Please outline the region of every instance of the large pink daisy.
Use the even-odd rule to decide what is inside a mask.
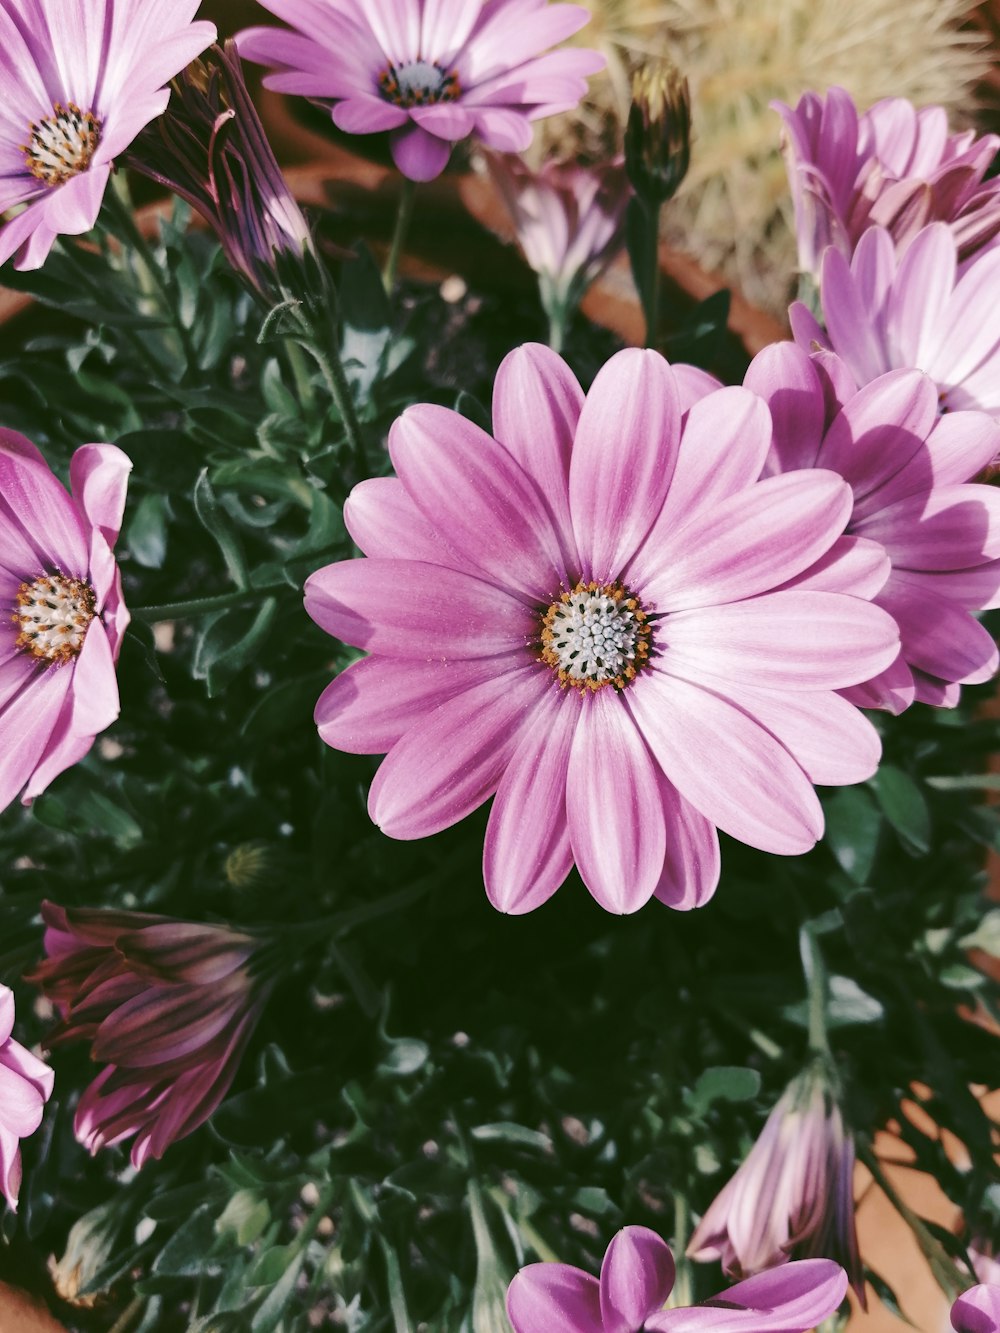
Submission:
[[[16,266],[25,270],[41,266],[58,234],[82,234],[94,226],[114,162],[148,122],[165,110],[169,96],[168,81],[215,39],[214,24],[192,21],[200,0],[0,0],[0,213],[19,204],[27,205],[0,233],[0,265],[17,252]]]
[[[249,28],[237,37],[241,56],[272,68],[264,83],[274,89],[332,103],[332,120],[343,131],[357,135],[389,130],[391,150],[398,169],[413,180],[431,180],[445,168],[454,143],[473,133],[499,151],[523,151],[532,141],[532,120],[574,108],[586,91],[586,76],[604,67],[604,56],[584,49],[548,50],[588,23],[590,13],[581,6],[536,0],[332,0],[260,0],[264,7],[291,26],[293,32],[264,27]]]
[[[593,896],[612,912],[633,912],[654,894],[674,907],[696,907],[711,895],[718,877],[717,827],[754,846],[782,855],[804,852],[820,837],[824,821],[812,783],[858,782],[876,770],[880,746],[868,721],[833,691],[875,675],[896,657],[899,636],[889,615],[864,600],[884,582],[888,566],[880,546],[842,535],[851,511],[850,488],[831,472],[805,471],[758,481],[772,442],[771,418],[761,398],[743,388],[720,388],[686,410],[691,388],[655,351],[623,350],[602,368],[586,398],[566,364],[547,348],[528,345],[505,359],[494,386],[493,438],[455,412],[428,404],[410,408],[393,426],[388,443],[397,475],[357,485],[345,509],[350,532],[368,558],[328,565],[306,581],[306,609],[326,631],[370,653],[330,684],[316,707],[320,733],[330,745],[357,753],[389,752],[370,790],[369,813],[389,836],[418,839],[453,824],[495,793],[485,845],[485,881],[491,901],[504,912],[528,912],[555,892],[575,862]]]
[[[0,617],[0,811],[22,791],[25,803],[42,791],[57,775],[86,755],[96,735],[113,723],[120,710],[115,665],[129,616],[122,599],[120,575],[112,552],[122,519],[130,460],[114,445],[88,444],[75,451],[71,464],[72,497],[65,491],[33,444],[13,431],[0,429],[0,606],[7,609]]]

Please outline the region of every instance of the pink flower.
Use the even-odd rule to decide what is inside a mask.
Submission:
[[[1000,493],[991,486],[968,484],[1000,450],[1000,426],[984,413],[961,411],[940,416],[935,384],[919,371],[895,370],[879,376],[858,391],[844,363],[828,352],[809,357],[801,348],[785,342],[768,347],[755,358],[743,382],[767,401],[774,423],[774,439],[765,472],[782,473],[801,467],[825,467],[844,477],[853,490],[854,506],[847,533],[880,543],[893,563],[889,580],[873,599],[895,617],[901,633],[900,658],[877,678],[845,693],[856,705],[901,711],[915,699],[949,707],[958,702],[961,682],[983,682],[991,677],[998,665],[997,645],[971,612],[1000,605]]]
[[[34,1133],[41,1123],[44,1106],[53,1091],[54,1072],[11,1037],[15,1014],[13,991],[0,983],[0,1193],[6,1197],[12,1208],[16,1208],[22,1176],[22,1169],[19,1142]]]
[[[550,159],[535,173],[522,159],[509,155],[490,155],[488,167],[515,226],[517,240],[528,263],[541,280],[543,305],[561,312],[573,312],[588,287],[618,253],[624,243],[625,214],[631,192],[622,159],[590,167]]]
[[[1000,1333],[1000,1285],[995,1284],[973,1286],[955,1301],[951,1310],[951,1324],[956,1333]]]
[[[0,119],[0,213],[22,203],[28,206],[0,231],[0,265],[17,252],[16,267],[29,270],[41,266],[58,234],[80,234],[94,227],[115,158],[125,150],[142,127],[165,109],[170,93],[164,85],[216,38],[213,23],[192,21],[200,0],[0,0],[0,48],[4,53],[1,84],[5,114]]]
[[[1000,146],[1000,137],[990,134],[977,138],[973,131],[949,135],[946,110],[938,105],[918,110],[902,97],[880,101],[859,117],[849,92],[834,86],[824,97],[806,92],[794,110],[779,102],[772,103],[784,119],[786,163],[795,207],[800,269],[818,278],[823,249],[832,244],[849,260],[865,231],[872,226],[886,227],[898,251],[903,252],[922,227],[935,220],[949,225],[961,260],[967,259],[1000,233],[1000,181],[983,178]]]
[[[335,679],[316,705],[320,734],[329,745],[356,753],[388,753],[370,790],[369,814],[389,836],[413,840],[449,827],[495,794],[483,861],[487,892],[498,909],[522,914],[548,899],[575,863],[592,895],[609,911],[634,912],[654,894],[673,907],[697,907],[714,892],[719,866],[716,827],[765,851],[795,855],[813,846],[824,826],[813,783],[859,782],[876,769],[880,748],[869,722],[833,692],[883,670],[899,651],[892,618],[863,599],[885,579],[886,557],[869,543],[840,538],[852,507],[847,484],[829,472],[809,471],[757,481],[772,443],[770,415],[759,397],[742,388],[718,389],[684,412],[693,377],[673,370],[656,352],[625,349],[602,368],[586,398],[566,364],[547,348],[528,344],[509,355],[499,370],[493,396],[493,438],[454,411],[431,405],[412,406],[392,427],[388,445],[398,477],[366,480],[354,489],[344,511],[351,534],[368,558],[326,566],[306,583],[306,609],[327,632],[370,653]]]
[[[864,234],[849,264],[836,248],[827,249],[822,264],[821,295],[825,332],[802,303],[793,304],[789,313],[795,340],[808,350],[815,346],[830,348],[840,356],[858,385],[863,385],[894,368],[920,368],[936,382],[942,412],[972,408],[1000,416],[1000,327],[995,316],[1000,294],[1000,247],[995,247],[960,267],[955,240],[947,226],[936,222],[920,232],[900,259],[886,230],[873,227]]]
[[[92,1152],[135,1135],[130,1158],[137,1168],[198,1128],[217,1108],[231,1084],[270,987],[252,970],[258,939],[223,926],[192,923],[142,913],[63,908],[48,902],[42,904],[47,956],[29,976],[56,1005],[63,1019],[48,1039],[50,1047],[80,1040],[90,1041],[92,1059],[109,1064],[83,1093],[74,1119],[77,1138]]]
[[[6,604],[6,614],[0,614],[0,810],[6,807],[21,790],[26,804],[59,774],[85,756],[97,734],[112,724],[120,711],[115,664],[129,617],[122,600],[120,576],[112,552],[122,518],[130,460],[115,446],[91,443],[76,450],[71,463],[72,497],[65,491],[33,444],[15,432],[0,428],[0,604]]]
[[[674,1262],[668,1246],[650,1229],[629,1225],[613,1238],[604,1257],[599,1280],[578,1268],[558,1263],[536,1263],[523,1268],[510,1283],[506,1307],[515,1333],[702,1333],[805,1333],[835,1311],[846,1293],[847,1277],[836,1264],[825,1260],[800,1261],[744,1281],[693,1307],[662,1309],[674,1284]]]
[[[730,1277],[759,1273],[794,1258],[833,1258],[845,1268],[858,1295],[864,1305],[864,1278],[858,1254],[853,1195],[854,1146],[822,1068],[814,1067],[793,1080],[775,1106],[751,1152],[707,1210],[691,1238],[687,1254],[699,1263],[719,1260]]]
[[[433,179],[446,167],[453,144],[475,132],[486,144],[501,151],[523,151],[532,141],[531,121],[576,107],[586,90],[586,77],[605,66],[601,54],[583,49],[547,50],[584,26],[591,15],[581,6],[534,0],[336,0],[261,0],[265,8],[290,25],[293,31],[262,27],[246,29],[237,39],[242,57],[272,68],[266,86],[332,104],[332,120],[343,131],[357,135],[389,130],[393,158],[401,173],[417,181]]]

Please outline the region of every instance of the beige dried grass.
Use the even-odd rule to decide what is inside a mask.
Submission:
[[[690,172],[678,198],[665,211],[668,237],[707,267],[719,270],[760,307],[782,315],[794,280],[795,254],[788,189],[779,151],[779,119],[767,104],[775,98],[794,104],[805,90],[824,91],[834,83],[848,88],[861,108],[885,96],[906,96],[920,106],[938,102],[948,109],[956,126],[969,123],[976,111],[976,88],[995,60],[981,33],[960,28],[976,7],[975,0],[588,0],[594,18],[578,37],[582,44],[601,47],[609,57],[608,72],[593,81],[591,95],[579,114],[548,122],[539,150],[598,156],[612,148],[628,98],[628,68],[647,54],[669,53],[689,79],[693,105],[694,143]]]

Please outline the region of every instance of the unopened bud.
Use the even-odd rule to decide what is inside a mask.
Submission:
[[[240,844],[231,850],[225,860],[224,871],[226,879],[232,888],[239,890],[248,890],[272,887],[286,868],[280,850],[266,841],[257,839]]]
[[[690,96],[687,80],[670,60],[649,60],[634,73],[632,93],[633,97],[625,133],[624,147],[626,171],[637,194],[646,202],[659,206],[675,194],[688,170],[690,155]]]

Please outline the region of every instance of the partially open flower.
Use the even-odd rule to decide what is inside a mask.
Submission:
[[[18,269],[39,268],[58,235],[84,233],[94,226],[115,161],[145,125],[164,110],[170,94],[165,84],[216,37],[214,24],[192,21],[201,0],[89,0],[85,5],[53,0],[0,0],[0,50],[4,52],[3,114],[0,118],[0,213],[22,203],[27,206],[0,231],[0,265],[16,253]]]
[[[290,265],[300,266],[313,247],[309,227],[281,172],[246,87],[235,43],[229,40],[186,68],[172,83],[173,98],[167,111],[139,135],[128,156],[129,165],[181,195],[201,214],[217,234],[230,265],[271,305],[282,299],[282,271]]]
[[[785,156],[795,207],[800,269],[820,280],[820,262],[826,246],[833,245],[849,260],[867,228],[884,226],[901,254],[925,225],[938,220],[950,227],[960,261],[967,259],[1000,234],[1000,180],[983,180],[1000,146],[1000,137],[990,134],[977,138],[973,131],[949,135],[946,109],[938,105],[917,109],[903,97],[881,100],[860,116],[850,95],[843,88],[833,87],[824,96],[806,92],[794,110],[780,102],[773,103],[786,124]]]
[[[129,616],[122,599],[120,576],[112,553],[122,518],[130,460],[114,445],[88,444],[75,451],[71,464],[72,495],[68,494],[33,444],[15,431],[0,429],[0,810],[22,791],[25,804],[88,752],[94,740],[119,714],[119,700],[115,664]]]
[[[854,1143],[846,1127],[821,1060],[793,1080],[775,1106],[751,1152],[708,1209],[692,1235],[687,1254],[698,1262],[720,1261],[729,1276],[755,1275],[793,1258],[828,1258],[843,1264],[859,1297],[864,1303],[864,1280],[857,1247],[853,1193]]]
[[[22,1176],[20,1140],[33,1134],[41,1123],[45,1103],[51,1095],[54,1081],[53,1071],[12,1038],[15,1010],[13,992],[0,983],[0,1193],[16,1209]]]
[[[639,1333],[804,1333],[836,1311],[846,1291],[847,1277],[835,1263],[819,1260],[796,1262],[740,1283],[693,1307],[663,1309],[674,1285],[674,1261],[668,1246],[655,1232],[640,1226],[626,1226],[611,1240],[601,1268],[600,1279],[578,1268],[554,1262],[528,1265],[515,1276],[508,1289],[507,1308],[515,1333]]]
[[[227,1092],[267,996],[269,985],[255,973],[254,958],[261,940],[224,926],[184,922],[142,913],[66,908],[43,902],[46,958],[29,976],[55,1004],[63,1018],[47,1041],[51,1047],[77,1041],[90,1042],[92,1059],[108,1064],[82,1095],[75,1118],[76,1137],[93,1152],[136,1135],[130,1155],[135,1166],[162,1156],[170,1144],[191,1133],[211,1115]]]
[[[658,205],[673,197],[686,175],[690,161],[691,111],[688,82],[670,60],[648,60],[636,72],[633,82],[633,98],[628,118],[624,142],[626,170],[636,192],[647,203]]]
[[[367,0],[337,0],[337,4],[318,4],[305,0],[261,0],[265,7],[291,25],[292,30],[254,27],[237,35],[240,52],[246,58],[269,67],[266,86],[331,104],[334,124],[351,135],[390,131],[391,152],[399,170],[414,181],[433,179],[446,167],[453,144],[474,133],[488,146],[501,151],[524,151],[532,140],[532,120],[575,108],[586,91],[586,76],[604,68],[604,56],[585,49],[548,50],[583,27],[591,16],[583,6],[530,0],[392,0],[374,5]]]

